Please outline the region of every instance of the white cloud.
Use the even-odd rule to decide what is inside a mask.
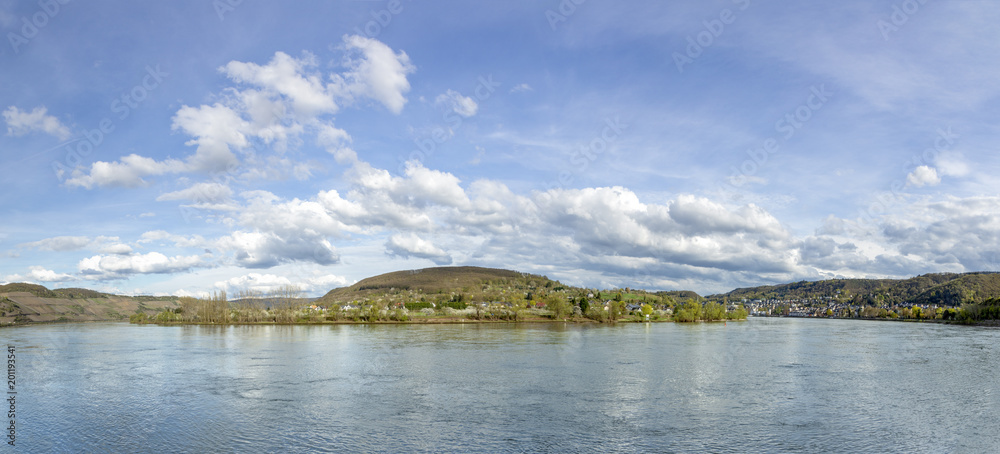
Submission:
[[[373,98],[397,115],[406,103],[405,93],[411,88],[406,76],[415,70],[404,51],[396,52],[379,41],[359,36],[344,36],[345,70],[342,74],[322,74],[317,68],[316,57],[306,52],[300,59],[278,51],[267,64],[233,61],[218,69],[238,86],[227,88],[213,105],[183,106],[174,114],[172,128],[191,137],[185,144],[196,147],[195,152],[182,159],[157,160],[133,154],[114,162],[100,161],[75,169],[65,181],[66,186],[90,189],[103,186],[137,187],[148,185],[147,177],[168,174],[226,172],[233,177],[279,179],[290,177],[302,180],[312,177],[313,165],[273,157],[257,157],[252,143],[258,139],[280,154],[301,143],[299,137],[306,131],[318,131],[317,140],[337,157],[338,161],[347,160],[353,153],[347,146],[351,136],[333,125],[329,116],[338,112],[340,104]],[[180,197],[184,194],[171,194],[166,197]]]
[[[914,169],[907,177],[907,184],[916,187],[921,187],[926,185],[931,186],[939,184],[941,180],[936,170],[932,167],[922,165]]]
[[[478,104],[470,97],[464,96],[456,91],[448,89],[446,93],[440,95],[435,99],[435,103],[453,111],[463,117],[470,117],[475,115],[478,110]]]
[[[391,236],[385,244],[386,252],[390,255],[398,256],[406,258],[413,257],[428,259],[439,265],[448,265],[452,263],[452,257],[443,250],[437,247],[430,242],[419,237],[415,234],[411,233],[407,235],[399,234]]]
[[[390,111],[397,114],[401,112],[406,102],[405,94],[411,89],[406,76],[416,70],[403,50],[397,53],[380,41],[356,35],[344,36],[344,48],[355,55],[346,58],[345,65],[349,69],[338,81],[341,85],[341,93],[355,98],[368,97],[380,102]]]
[[[186,200],[198,203],[222,203],[227,201],[232,197],[233,192],[226,184],[202,182],[204,183],[197,183],[185,189],[160,195],[155,199],[159,201]]]
[[[304,292],[315,293],[325,293],[333,288],[347,285],[349,281],[344,277],[330,274],[321,274],[302,280],[294,281],[288,277],[271,274],[250,273],[221,281],[215,282],[214,287],[229,292],[229,298],[237,297],[236,292],[243,290],[250,290],[265,293],[280,289],[285,286],[295,286]]]
[[[136,187],[145,186],[149,184],[144,177],[161,175],[183,171],[186,167],[180,161],[170,160],[159,162],[153,159],[135,154],[131,154],[122,158],[117,162],[110,162],[98,161],[92,164],[89,172],[85,172],[80,169],[75,169],[70,178],[65,181],[66,185],[71,187],[75,186],[90,189],[94,187],[115,186],[122,187]]]
[[[50,283],[67,282],[77,280],[74,276],[62,273],[57,273],[51,270],[46,269],[41,266],[30,266],[28,273],[23,275],[17,274],[7,276],[3,279],[8,282],[29,282]]]
[[[250,84],[280,94],[289,100],[297,113],[305,117],[310,117],[322,113],[334,113],[339,109],[334,97],[323,83],[320,75],[309,71],[316,66],[315,56],[306,52],[301,60],[293,58],[283,52],[278,51],[267,65],[262,66],[252,63],[233,61],[219,69],[236,82]]]
[[[198,107],[182,106],[174,116],[172,129],[180,130],[193,137],[186,145],[197,145],[195,154],[186,159],[190,170],[210,172],[224,170],[229,166],[239,164],[231,148],[244,148],[250,145],[246,135],[250,130],[250,125],[238,112],[227,106],[217,103],[212,106],[203,105]]]
[[[533,91],[533,88],[529,85],[525,83],[515,85],[513,88],[511,88],[509,92],[512,93],[517,93],[528,92]]]
[[[170,241],[175,247],[184,248],[204,248],[208,247],[209,243],[206,239],[199,235],[195,235],[188,237],[172,234],[163,230],[157,230],[143,233],[137,243],[144,244],[165,240]]]
[[[340,258],[332,244],[326,239],[319,236],[303,237],[282,237],[272,233],[236,231],[230,235],[220,238],[216,243],[219,248],[233,254],[233,259],[237,265],[249,268],[268,268],[295,261],[316,263],[322,265],[330,265],[338,263]]]
[[[2,114],[7,124],[7,134],[11,136],[20,136],[37,131],[51,135],[61,140],[67,140],[71,135],[69,128],[64,125],[56,118],[47,114],[47,109],[43,106],[36,107],[30,112],[22,111],[15,106],[9,106]]]
[[[266,293],[277,289],[284,286],[293,285],[291,280],[286,277],[272,274],[249,273],[238,277],[234,277],[223,281],[219,281],[214,284],[216,288],[230,292],[230,298],[237,297],[235,293],[241,290],[249,290]]]
[[[98,252],[102,254],[109,254],[124,255],[131,254],[133,251],[132,247],[126,244],[122,243],[117,243],[113,244],[110,244],[99,249]]]
[[[941,153],[935,161],[936,168],[939,174],[944,176],[963,177],[971,173],[970,167],[961,154],[957,152],[950,151],[946,151]]]
[[[78,269],[82,277],[93,280],[108,280],[123,279],[135,274],[157,274],[174,273],[188,271],[193,268],[208,266],[200,256],[182,256],[168,257],[158,252],[151,252],[146,254],[126,255],[98,255],[83,259],[78,264]]]
[[[91,244],[92,240],[88,237],[84,236],[59,236],[32,242],[26,243],[19,245],[22,247],[61,252],[79,250],[84,248]]]
[[[132,248],[128,245],[120,242],[118,237],[101,236],[94,238],[83,236],[58,236],[32,242],[20,244],[19,247],[58,252],[67,252],[85,249],[96,250],[101,253],[112,254],[126,254],[132,252]]]

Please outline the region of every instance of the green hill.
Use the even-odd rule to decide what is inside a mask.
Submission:
[[[820,299],[829,297],[853,304],[866,305],[887,304],[891,305],[912,304],[932,304],[954,306],[969,302],[981,302],[988,299],[1000,297],[1000,273],[939,273],[923,275],[901,280],[885,279],[837,279],[818,281],[805,281],[780,285],[763,286],[737,289],[724,294],[709,296],[713,299],[758,299],[765,300]]]
[[[701,300],[702,298],[699,294],[693,291],[661,291],[653,293],[661,297],[665,297],[669,296],[679,303],[683,303],[689,300]]]
[[[407,295],[412,299],[457,295],[463,295],[466,299],[499,300],[504,293],[510,291],[538,292],[562,290],[568,287],[546,277],[508,270],[466,266],[458,267],[439,267],[392,272],[364,279],[350,286],[334,289],[318,300],[317,304],[338,304],[390,295]]]
[[[59,296],[56,293],[41,285],[25,283],[8,283],[10,284],[0,285],[0,294],[5,293],[13,293],[17,292],[28,293],[38,297],[49,298],[54,298]]]

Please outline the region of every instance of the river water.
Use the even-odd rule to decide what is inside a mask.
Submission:
[[[65,324],[1,329],[0,338],[16,348],[16,446],[22,452],[709,452],[996,452],[1000,449],[1000,330],[930,324],[776,318],[724,324],[621,324],[617,325],[531,324],[273,326],[138,326],[123,324]]]

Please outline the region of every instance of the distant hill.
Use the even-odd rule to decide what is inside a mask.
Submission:
[[[700,300],[702,297],[697,293],[693,291],[660,291],[655,293],[655,295],[663,297],[669,296],[679,303],[682,303],[692,299],[696,300]]]
[[[350,286],[334,289],[318,300],[317,304],[342,303],[359,300],[378,295],[402,292],[427,295],[460,293],[471,295],[489,290],[494,287],[505,287],[530,290],[539,288],[548,289],[567,288],[560,283],[541,276],[510,270],[465,266],[439,267],[392,272],[364,279]]]
[[[0,286],[0,326],[38,322],[125,321],[130,315],[138,313],[154,314],[165,308],[174,308],[179,307],[176,297],[132,297],[113,295],[87,289],[75,288],[58,289],[52,290],[40,285],[24,283],[12,283]]]
[[[955,306],[968,302],[978,303],[988,299],[1000,297],[1000,273],[977,272],[960,274],[948,273],[928,274],[900,280],[886,279],[837,279],[817,281],[805,281],[788,284],[742,288],[723,294],[709,296],[713,299],[777,299],[781,300],[800,299],[816,299],[830,297],[860,305],[895,304],[933,304]]]

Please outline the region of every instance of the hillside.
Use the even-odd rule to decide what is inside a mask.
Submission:
[[[693,291],[659,291],[654,294],[661,297],[669,297],[673,298],[676,302],[681,303],[687,302],[689,300],[694,300],[699,301],[703,298],[699,294]]]
[[[131,297],[112,295],[85,289],[73,288],[52,290],[40,285],[21,283],[13,283],[0,286],[0,326],[39,322],[126,321],[130,315],[138,313],[154,314],[165,308],[175,308],[179,306],[175,297]]]
[[[446,297],[498,299],[503,292],[516,289],[527,292],[548,289],[553,290],[567,288],[558,282],[550,280],[546,277],[508,270],[466,266],[460,267],[439,267],[392,272],[364,279],[351,286],[333,289],[316,302],[321,305],[345,303],[390,294],[405,294],[415,299],[431,297]]]
[[[788,284],[742,288],[720,295],[713,295],[708,298],[719,299],[804,300],[830,297],[853,304],[866,305],[932,304],[954,306],[967,302],[981,302],[988,299],[1000,297],[1000,273],[966,273],[962,274],[940,273],[923,275],[901,280],[885,279],[838,279],[818,281],[805,281]]]

